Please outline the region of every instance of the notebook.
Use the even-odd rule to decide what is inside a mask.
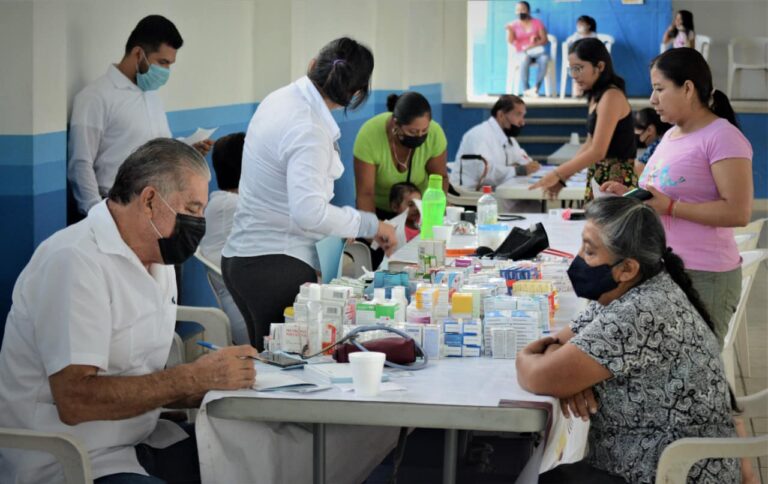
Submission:
[[[264,392],[277,391],[298,391],[319,386],[312,383],[307,382],[288,373],[280,371],[272,371],[268,372],[259,372],[252,387],[255,390]]]
[[[326,364],[315,364],[305,365],[304,370],[303,371],[318,377],[324,381],[334,384],[352,383],[352,373],[350,363],[328,363]],[[385,382],[389,380],[389,375],[386,373],[382,373],[382,382]]]

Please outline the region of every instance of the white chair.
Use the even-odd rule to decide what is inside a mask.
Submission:
[[[685,483],[691,467],[699,460],[711,458],[723,458],[756,457],[768,455],[768,433],[755,437],[709,438],[685,438],[677,440],[665,448],[660,457],[657,467],[656,484],[674,484]],[[755,394],[737,399],[739,407],[743,410],[742,417],[747,418],[768,416],[768,388]]]
[[[508,44],[508,67],[506,93],[520,94],[519,88],[521,79],[521,68],[520,64],[521,56],[518,55],[512,44]],[[548,34],[548,39],[550,52],[544,81],[545,95],[548,97],[553,96],[556,88],[556,73],[555,68],[557,61],[557,39],[553,34]]]
[[[560,88],[559,95],[560,99],[565,99],[565,94],[567,81],[569,76],[567,72],[568,66],[568,61],[569,49],[574,42],[579,39],[578,34],[571,34],[562,44],[562,55],[560,79]],[[597,34],[597,38],[604,43],[610,55],[615,40],[614,37],[608,34]],[[571,80],[571,97],[575,97],[574,92],[574,84]]]
[[[741,252],[742,262],[742,288],[737,308],[730,320],[727,333],[724,339],[722,354],[727,380],[735,388],[736,353],[735,349],[737,336],[739,340],[739,355],[742,362],[742,368],[749,372],[749,359],[747,327],[745,320],[747,303],[754,279],[761,263],[768,258],[768,249]]]
[[[694,46],[695,50],[699,51],[708,63],[709,52],[711,44],[711,36],[703,35],[696,33],[694,42]],[[671,48],[672,42],[660,44],[660,48],[659,52],[660,54]]]
[[[204,256],[201,251],[199,247],[194,254],[194,257],[198,259],[207,269],[221,276],[222,274],[221,268],[214,262]]]
[[[450,192],[446,194],[447,203],[458,206],[471,207],[476,207],[479,199],[484,193],[477,191],[472,191],[464,187],[452,185],[454,190],[460,195],[451,194]]]
[[[756,249],[757,244],[757,235],[749,233],[745,233],[743,234],[738,234],[734,236],[739,252]]]
[[[372,264],[370,248],[365,244],[355,240],[354,242],[345,244],[344,250],[344,254],[348,256],[352,259],[353,267],[351,273],[347,274],[342,271],[342,275],[357,278],[361,276],[365,273],[364,268],[370,271],[374,270]]]
[[[762,218],[755,220],[743,227],[737,227],[733,229],[735,237],[737,237],[737,245],[739,241],[738,237],[749,235],[754,237],[749,238],[744,246],[739,245],[739,251],[750,250],[756,249],[760,241],[760,238],[763,227],[768,218]]]
[[[89,484],[93,482],[91,463],[87,451],[79,441],[71,436],[61,433],[47,433],[23,429],[0,428],[0,448],[8,448],[40,451],[52,454],[61,465],[64,476],[64,483],[69,484]]]
[[[765,89],[760,92],[765,93],[768,88],[768,37],[742,37],[733,39],[729,42],[728,49],[728,97],[733,99],[733,92],[736,72],[748,70],[761,71],[765,74],[766,83]]]
[[[194,322],[203,326],[202,338],[206,341],[221,347],[231,346],[232,337],[228,316],[219,308],[206,307],[178,306],[176,320]],[[203,354],[203,349],[196,342],[196,337],[184,342],[175,335],[169,358],[169,363],[171,358],[178,359],[180,354],[181,362],[189,362],[193,361]]]

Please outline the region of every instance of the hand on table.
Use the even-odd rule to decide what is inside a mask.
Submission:
[[[559,177],[555,170],[553,170],[545,175],[537,182],[531,185],[528,190],[531,190],[541,188],[551,201],[557,199],[558,194],[563,187]]]
[[[192,145],[202,156],[206,156],[211,149],[214,143],[211,139],[207,139],[196,143]]]
[[[590,416],[597,412],[598,404],[591,387],[582,391],[569,397],[560,399],[561,411],[566,418],[580,418],[584,421],[589,420]]]
[[[249,388],[253,385],[256,374],[252,358],[256,358],[258,354],[257,350],[249,345],[227,347],[204,355],[191,364],[193,368],[193,377],[201,390],[232,390]]]

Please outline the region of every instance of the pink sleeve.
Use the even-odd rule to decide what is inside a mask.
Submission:
[[[536,26],[537,31],[540,31],[545,29],[544,25],[542,21],[538,19],[534,19]]]
[[[723,129],[717,135],[710,138],[707,148],[707,155],[710,165],[722,160],[730,158],[743,158],[752,160],[753,152],[751,145],[744,135],[742,134],[740,130],[726,121],[727,126]]]

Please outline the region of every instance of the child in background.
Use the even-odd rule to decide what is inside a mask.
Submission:
[[[390,204],[390,208],[394,213],[399,214],[408,209],[408,215],[405,227],[406,241],[409,241],[420,234],[420,227],[421,215],[419,210],[414,201],[422,198],[421,193],[417,186],[409,182],[396,183],[391,188],[389,198]]]
[[[678,10],[672,23],[666,31],[662,40],[662,44],[666,46],[671,42],[673,48],[679,48],[684,47],[695,48],[695,36],[693,16],[692,12],[685,10]]]
[[[659,116],[653,108],[645,108],[638,111],[634,114],[634,129],[637,147],[641,148],[645,147],[645,151],[635,162],[635,169],[639,176],[644,169],[646,164],[654,152],[661,140],[665,132],[673,126],[662,121]]]
[[[582,15],[577,19],[576,26],[577,30],[573,35],[574,40],[578,40],[584,38],[593,37],[597,37],[597,27],[596,20],[590,16],[586,15]]]

